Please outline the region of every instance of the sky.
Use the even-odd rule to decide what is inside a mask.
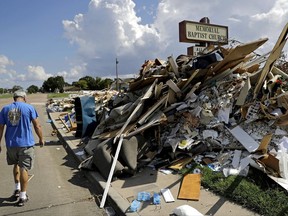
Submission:
[[[201,18],[208,17],[211,24],[228,26],[228,39],[246,43],[263,38],[270,39],[255,51],[259,54],[264,54],[272,50],[281,32],[288,21],[288,0],[244,0],[240,1],[222,0],[91,0],[0,0],[0,88],[11,88],[16,85],[25,88],[34,85],[41,87],[44,81],[53,76],[63,76],[65,82],[70,83],[77,81],[82,77],[87,76],[115,79],[117,73],[120,78],[137,77],[144,61],[157,59],[166,60],[170,56],[176,57],[182,54],[187,54],[187,48],[196,45],[192,43],[179,42],[179,23],[184,20],[199,22]],[[287,43],[283,50],[287,52]],[[116,68],[116,58],[118,63]]]

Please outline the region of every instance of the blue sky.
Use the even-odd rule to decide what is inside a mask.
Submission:
[[[260,55],[271,50],[288,19],[288,0],[268,0],[264,1],[252,0],[233,1],[229,0],[208,1],[198,0],[183,0],[179,1],[173,0],[91,0],[0,0],[0,72],[1,76],[0,87],[11,88],[15,85],[19,85],[25,88],[33,84],[40,87],[45,80],[52,76],[63,76],[66,82],[71,83],[84,76],[101,77],[115,77],[115,58],[119,60],[118,69],[120,77],[136,77],[145,60],[159,58],[165,60],[172,54],[175,58],[181,54],[186,54],[187,47],[194,45],[179,42],[178,24],[183,20],[198,21],[203,17],[209,17],[211,24],[215,24],[229,26],[229,39],[235,39],[244,43],[249,42],[265,37],[270,39],[258,51]]]

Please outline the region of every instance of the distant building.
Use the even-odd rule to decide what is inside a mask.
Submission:
[[[118,78],[118,84],[119,90],[128,90],[129,88],[129,82],[134,79],[132,78],[123,79]],[[117,87],[117,79],[115,79],[111,85],[110,88],[112,90],[118,90]]]

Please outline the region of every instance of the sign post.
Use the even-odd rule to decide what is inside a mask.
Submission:
[[[179,41],[181,42],[194,43],[200,43],[200,46],[190,47],[188,49],[188,54],[193,54],[193,55],[206,48],[207,44],[228,44],[228,27],[226,26],[210,24],[208,18],[204,19],[203,17],[200,21],[201,22],[197,22],[189,21],[185,20],[179,23]],[[204,44],[205,46],[202,45]]]

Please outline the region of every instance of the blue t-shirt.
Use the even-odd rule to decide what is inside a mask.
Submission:
[[[7,147],[27,147],[35,145],[34,137],[32,131],[32,123],[31,125],[32,120],[37,118],[38,114],[35,108],[31,105],[24,102],[14,102],[10,104],[3,107],[0,114],[0,124],[6,125],[5,139]]]

